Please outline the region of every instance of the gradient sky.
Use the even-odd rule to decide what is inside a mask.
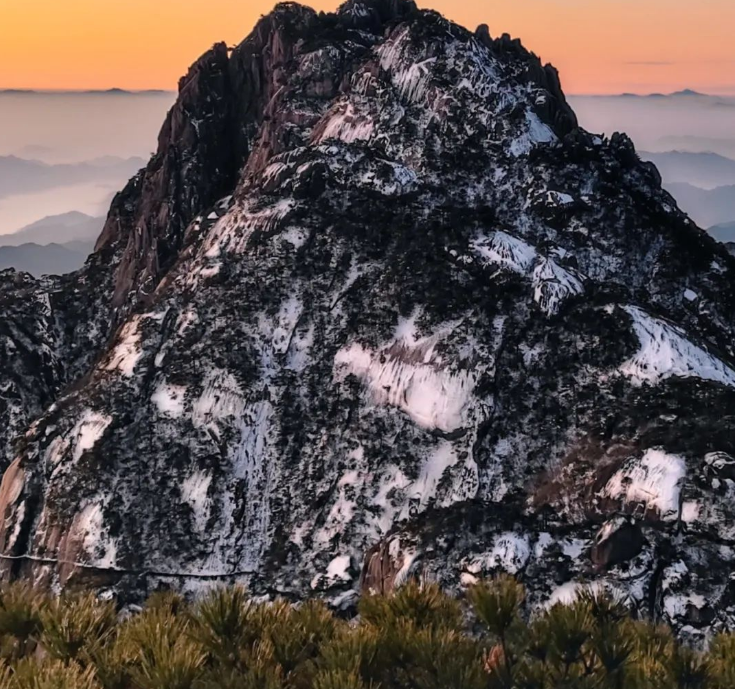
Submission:
[[[735,0],[420,0],[420,6],[435,8],[452,19],[471,28],[482,22],[489,24],[493,36],[505,32],[522,38],[526,46],[560,69],[566,93],[602,93],[670,91],[687,88],[713,93],[735,94]],[[259,16],[272,8],[274,0],[0,0],[0,88],[73,89],[102,89],[114,87],[133,89],[174,88],[178,78],[198,55],[219,39],[235,45],[248,33]],[[313,0],[307,4],[329,11],[337,6],[337,0]]]

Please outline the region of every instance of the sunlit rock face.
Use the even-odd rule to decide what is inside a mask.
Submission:
[[[361,589],[387,590],[413,576],[433,577],[453,592],[494,571],[509,570],[528,583],[532,605],[571,599],[586,587],[612,591],[641,613],[670,622],[685,636],[703,636],[735,621],[735,592],[728,576],[735,561],[735,435],[735,260],[683,215],[625,136],[597,137],[580,130],[552,70],[510,38],[491,39],[487,26],[472,33],[408,2],[350,2],[328,16],[291,3],[278,6],[233,52],[219,45],[193,65],[161,133],[159,152],[114,202],[97,250],[83,271],[58,283],[3,277],[0,388],[5,425],[0,537],[5,575],[56,585],[85,583],[134,601],[160,585],[191,591],[219,582],[244,581],[257,594],[322,595],[337,606],[351,606]]]

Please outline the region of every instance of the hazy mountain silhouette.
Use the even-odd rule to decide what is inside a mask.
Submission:
[[[14,246],[6,246],[0,247],[0,270],[11,268],[37,276],[48,274],[60,275],[72,272],[82,267],[87,257],[93,248],[94,242],[88,242],[87,244],[77,243],[73,246],[69,245],[50,244],[45,246],[31,243]]]
[[[118,180],[126,180],[138,171],[146,163],[143,159],[135,157],[125,159],[107,158],[75,164],[50,165],[36,160],[30,160],[13,156],[0,156],[0,198],[86,182]]]
[[[23,89],[0,89],[0,94],[19,95],[57,95],[61,96],[74,95],[123,95],[127,96],[131,95],[135,96],[140,95],[162,95],[174,93],[163,89],[130,90],[114,87],[109,89],[69,90],[45,90]]]
[[[60,215],[46,217],[16,232],[0,236],[0,270],[11,268],[38,276],[46,274],[54,274],[59,275],[75,271],[82,267],[87,257],[91,252],[104,223],[104,218],[90,216],[77,212],[71,212]]]
[[[719,137],[701,136],[694,134],[687,135],[671,135],[661,137],[657,142],[662,149],[693,153],[710,152],[715,152],[726,157],[735,159],[735,139],[731,139],[724,137]]]
[[[720,241],[730,244],[735,243],[735,221],[728,222],[716,225],[709,228],[709,231],[711,235]]]
[[[706,94],[689,89],[685,89],[668,94],[660,93],[640,94],[625,92],[616,97],[627,98],[648,98],[659,99],[666,98],[697,97],[706,98],[713,97],[708,94]]]
[[[704,189],[685,183],[669,183],[664,185],[676,199],[680,207],[700,226],[706,228],[735,220],[735,186],[728,185],[709,189]]]
[[[65,214],[46,217],[10,234],[0,235],[0,246],[18,246],[29,243],[44,245],[54,243],[67,245],[73,242],[80,241],[86,244],[94,243],[104,224],[104,217],[94,217],[75,211]]]
[[[665,182],[670,185],[674,183],[684,183],[700,187],[711,188],[728,185],[735,185],[735,160],[712,152],[698,153],[675,151],[660,153],[641,152],[639,154],[643,159],[654,163],[659,170]]]

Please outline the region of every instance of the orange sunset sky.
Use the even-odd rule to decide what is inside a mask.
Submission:
[[[735,94],[735,0],[421,0],[419,5],[436,9],[452,19],[471,28],[482,22],[489,24],[493,36],[505,32],[522,38],[525,45],[560,69],[566,93],[603,93],[668,91],[689,88],[712,93]],[[178,78],[198,55],[216,41],[224,40],[233,45],[246,36],[260,15],[272,9],[273,0],[0,0],[0,88],[73,89],[103,89],[114,87],[131,89],[174,88]],[[315,9],[332,10],[338,5],[337,0],[311,0]]]

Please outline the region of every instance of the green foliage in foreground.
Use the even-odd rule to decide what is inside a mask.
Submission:
[[[570,606],[556,606],[528,620],[523,615],[524,590],[513,578],[503,577],[473,587],[464,603],[445,596],[434,586],[407,585],[390,597],[366,596],[360,603],[358,620],[337,619],[321,602],[310,601],[296,607],[286,602],[255,603],[240,588],[218,589],[194,605],[173,594],[154,595],[140,614],[119,616],[112,603],[98,601],[91,595],[69,595],[53,600],[23,585],[11,585],[0,592],[0,689],[680,689],[733,689],[735,685],[735,636],[718,636],[706,655],[678,645],[667,629],[632,620],[621,606],[605,598],[587,597]]]

